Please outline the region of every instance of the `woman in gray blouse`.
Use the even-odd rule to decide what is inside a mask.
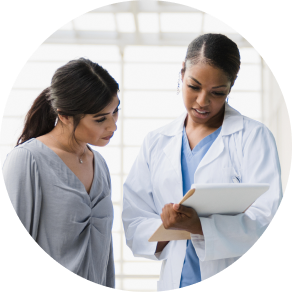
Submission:
[[[38,96],[27,114],[23,131],[15,147],[7,157],[3,167],[4,178],[8,193],[15,209],[21,221],[30,234],[44,250],[58,262],[73,272],[93,282],[110,287],[115,287],[115,278],[111,232],[113,219],[113,208],[111,200],[111,189],[110,176],[106,163],[100,154],[92,149],[87,145],[103,146],[107,145],[115,130],[118,117],[119,100],[117,94],[119,90],[119,85],[104,68],[89,60],[81,58],[69,62],[57,70],[52,79],[50,87],[46,89]]]

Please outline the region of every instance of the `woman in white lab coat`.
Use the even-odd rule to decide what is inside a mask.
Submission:
[[[191,285],[214,275],[232,264],[250,248],[263,233],[272,219],[281,201],[282,193],[280,166],[274,137],[268,129],[262,124],[242,115],[227,104],[226,99],[236,79],[240,66],[240,55],[236,44],[225,36],[218,34],[206,34],[197,38],[190,43],[182,69],[182,94],[186,112],[173,122],[148,134],[145,139],[143,145],[124,185],[124,196],[123,221],[127,244],[135,256],[163,261],[157,290],[168,290]],[[180,201],[185,193],[186,177],[192,177],[191,183],[270,183],[270,189],[243,213],[235,216],[217,215],[206,217],[199,217],[194,209],[174,204]],[[165,228],[188,230],[191,234],[191,241],[182,240],[167,242],[148,242],[149,238],[160,225],[162,220]],[[186,152],[196,156],[203,146],[205,150],[198,156],[196,161],[183,161]]]

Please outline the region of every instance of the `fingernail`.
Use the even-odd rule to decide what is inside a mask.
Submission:
[[[174,207],[177,211],[179,208],[179,204],[174,204]]]

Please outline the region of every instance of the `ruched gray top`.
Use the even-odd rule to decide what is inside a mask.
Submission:
[[[113,219],[113,208],[111,200],[111,188],[109,171],[105,162],[101,155],[93,149],[94,157],[94,178],[89,195],[84,186],[77,177],[67,166],[55,152],[41,142],[33,138],[12,150],[6,158],[3,168],[4,178],[7,190],[13,205],[21,221],[29,233],[46,252],[59,263],[73,272],[93,282],[110,287],[115,287],[115,278],[111,232]]]

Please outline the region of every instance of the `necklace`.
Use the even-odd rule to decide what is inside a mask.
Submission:
[[[65,148],[63,144],[56,139],[52,134],[49,134],[55,141],[59,143],[59,146],[60,144],[62,148],[65,149],[65,152],[66,151],[70,153],[72,153],[76,155],[78,159],[80,164],[84,163],[83,162],[82,158],[81,160],[82,156],[85,154],[86,146],[84,149],[83,154],[82,152],[81,156],[79,156],[75,153],[71,151],[66,150]]]

